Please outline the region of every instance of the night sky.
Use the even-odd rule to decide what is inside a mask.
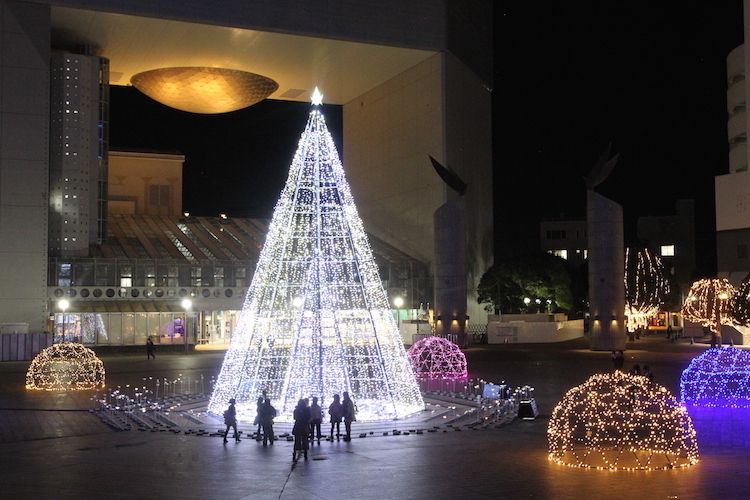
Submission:
[[[499,255],[537,251],[539,220],[560,215],[585,217],[585,187],[583,178],[609,143],[620,158],[612,175],[596,190],[624,206],[627,241],[633,241],[637,216],[673,214],[675,199],[696,199],[699,267],[708,275],[715,271],[713,176],[727,172],[726,55],[742,42],[742,0],[728,0],[720,2],[680,3],[660,1],[635,5],[631,2],[586,2],[586,8],[566,2],[495,2],[495,78],[493,94],[493,116],[496,238]],[[269,217],[283,184],[311,105],[268,100],[241,111],[222,115],[196,115],[174,110],[152,101],[133,88],[111,87],[111,148],[181,152],[185,157],[183,210],[205,216],[224,212],[234,216]],[[328,125],[341,149],[342,118],[340,106],[323,106]]]

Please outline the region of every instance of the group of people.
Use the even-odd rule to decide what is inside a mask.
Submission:
[[[267,396],[266,391],[263,391],[262,396],[258,398],[257,413],[255,420],[255,425],[259,425],[257,435],[259,441],[262,434],[263,446],[267,445],[269,441],[272,446],[274,440],[273,425],[273,420],[276,416],[276,409],[271,405],[271,401]],[[235,408],[236,400],[233,398],[229,400],[229,406],[223,415],[226,428],[223,442],[227,443],[229,430],[234,428],[234,436],[236,443],[241,441],[237,428],[236,407]]]
[[[642,371],[639,364],[634,364],[629,373],[632,375],[638,375],[646,377],[651,383],[654,379],[654,375],[649,366],[644,364]],[[624,354],[622,350],[613,350],[611,354],[614,370],[624,371],[623,370],[625,359]]]
[[[297,460],[298,452],[303,454],[306,460],[310,442],[315,442],[316,437],[319,445],[322,435],[323,409],[318,402],[318,398],[313,396],[311,405],[308,398],[300,399],[293,413],[294,425],[292,432],[294,440],[293,460]],[[334,394],[333,401],[329,406],[328,413],[330,417],[331,429],[329,439],[341,439],[340,424],[343,420],[345,427],[344,441],[351,441],[351,423],[356,420],[356,407],[348,392],[343,392],[343,401],[338,394]]]
[[[322,433],[323,409],[319,403],[318,397],[312,397],[312,405],[308,398],[300,399],[293,413],[294,423],[292,431],[294,438],[293,460],[297,460],[297,452],[301,452],[306,460],[310,441],[320,443]],[[331,429],[329,439],[341,439],[340,424],[343,420],[345,427],[344,441],[351,441],[351,425],[356,419],[356,407],[348,392],[343,392],[343,400],[338,394],[334,394],[333,401],[328,408],[330,419]],[[257,413],[254,424],[258,426],[256,435],[258,440],[262,440],[265,447],[269,442],[272,446],[274,441],[273,420],[277,414],[276,409],[271,405],[271,401],[264,389],[257,402]],[[235,399],[229,399],[229,407],[224,413],[224,420],[226,427],[224,435],[224,443],[228,442],[228,436],[230,429],[234,429],[235,442],[240,442],[237,426]]]

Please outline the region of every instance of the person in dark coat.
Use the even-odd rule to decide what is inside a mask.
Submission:
[[[311,420],[310,421],[310,441],[313,442],[315,438],[316,430],[317,432],[317,438],[319,444],[322,432],[321,431],[321,427],[323,415],[323,411],[322,407],[318,404],[318,400],[317,396],[312,398],[312,403],[310,407]]]
[[[147,359],[155,358],[155,345],[153,341],[152,336],[148,336],[146,344],[147,348]]]
[[[624,364],[625,359],[624,358],[624,354],[622,350],[613,350],[611,356],[614,368],[614,370],[618,370],[622,371]]]
[[[256,417],[255,418],[254,425],[257,425],[256,439],[259,441],[261,440],[262,428],[260,421],[260,416],[261,410],[267,397],[267,391],[263,389],[261,396],[258,398],[257,403]]]
[[[269,441],[272,446],[274,442],[273,421],[277,414],[276,409],[271,404],[271,400],[267,398],[260,410],[259,417],[259,421],[263,430],[263,443],[264,447]]]
[[[230,428],[234,428],[234,436],[236,442],[240,442],[240,440],[237,428],[236,412],[235,403],[235,399],[233,398],[229,400],[229,405],[228,409],[224,413],[224,420],[226,427],[226,429],[223,442],[226,443],[228,442],[227,438]]]
[[[354,403],[351,399],[348,392],[344,392],[343,395],[342,405],[343,407],[343,417],[345,425],[346,432],[345,441],[351,441],[351,425],[353,421],[356,421],[356,411]]]
[[[308,458],[310,426],[310,410],[307,399],[300,399],[293,413],[294,421],[292,432],[294,439],[293,460],[297,461],[297,451],[304,452],[304,459]]]
[[[338,440],[340,437],[340,424],[343,418],[343,406],[340,400],[340,396],[337,394],[333,394],[333,401],[329,407],[328,412],[330,416],[331,428],[330,439],[333,440],[334,436],[334,428],[336,431],[335,435]]]

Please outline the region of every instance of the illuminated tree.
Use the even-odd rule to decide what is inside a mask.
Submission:
[[[735,325],[742,326],[750,326],[750,273],[736,290],[729,303],[729,313]]]
[[[267,237],[209,405],[210,413],[221,414],[230,398],[235,398],[238,419],[251,422],[255,416],[257,396],[265,389],[279,412],[278,420],[289,421],[299,398],[315,396],[329,401],[333,394],[348,391],[357,404],[359,420],[384,420],[403,417],[423,409],[424,404],[398,330],[335,146],[322,114],[316,106],[311,112],[290,169],[288,179],[277,203]]]
[[[626,306],[625,313],[628,318],[628,330],[634,331],[640,328],[645,328],[649,317],[656,315],[659,311],[661,305],[670,291],[670,284],[666,278],[663,265],[659,257],[645,248],[637,250],[627,248],[625,255],[625,290]]]
[[[729,313],[729,302],[734,293],[734,288],[726,278],[715,278],[713,279],[705,279],[694,282],[689,292],[681,311],[684,318],[695,323],[698,323],[710,329],[714,340],[721,338],[721,325],[731,325],[733,320]]]

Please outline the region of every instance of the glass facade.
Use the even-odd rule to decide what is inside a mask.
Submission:
[[[90,345],[144,345],[149,335],[156,344],[221,344],[228,343],[234,326],[237,311],[214,311],[205,313],[197,312],[125,313],[55,313],[53,330],[55,342],[72,341]],[[216,330],[214,335],[210,335],[205,332],[198,334],[198,327],[201,316],[214,321],[217,325],[221,324],[224,328]]]

